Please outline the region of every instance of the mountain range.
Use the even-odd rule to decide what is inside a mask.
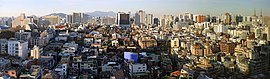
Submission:
[[[106,16],[114,16],[117,14],[115,12],[111,11],[107,12],[101,11],[95,11],[93,12],[84,12],[84,14],[86,14],[88,16],[103,17]],[[63,13],[53,13],[46,15],[48,16],[52,15],[56,16],[60,16],[61,18],[65,18],[67,14]]]

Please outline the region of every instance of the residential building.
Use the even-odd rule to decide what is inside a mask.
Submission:
[[[73,13],[72,19],[72,23],[75,23],[80,24],[82,21],[82,13]]]
[[[33,57],[35,59],[39,59],[40,58],[42,53],[43,53],[43,48],[37,47],[39,46],[34,46],[31,51],[30,56],[31,57]]]
[[[7,50],[8,44],[7,45],[8,41],[7,39],[0,39],[0,54],[7,54]]]
[[[8,54],[12,56],[17,56],[23,59],[25,59],[28,55],[28,42],[20,40],[16,40],[12,39],[10,40],[8,40]]]

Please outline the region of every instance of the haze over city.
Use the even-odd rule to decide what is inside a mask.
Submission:
[[[145,10],[149,13],[153,13],[155,16],[159,16],[165,14],[169,14],[176,15],[182,13],[188,12],[196,14],[202,14],[219,15],[223,14],[227,12],[234,14],[238,14],[250,16],[254,14],[253,13],[254,9],[256,9],[258,13],[261,9],[262,10],[264,15],[269,16],[270,12],[269,5],[270,1],[268,0],[0,0],[0,10],[1,8],[0,16],[2,17],[6,16],[8,17],[13,16],[17,16],[21,13],[25,13],[28,15],[32,15],[43,16],[52,13],[65,13],[82,12],[105,11],[110,11],[117,12],[122,11],[127,12],[129,11],[134,13],[135,12],[141,9]]]

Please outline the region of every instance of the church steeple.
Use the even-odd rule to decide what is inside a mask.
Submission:
[[[254,15],[252,16],[256,16],[256,9],[254,7]]]
[[[260,12],[260,17],[263,17],[262,12],[262,8]]]

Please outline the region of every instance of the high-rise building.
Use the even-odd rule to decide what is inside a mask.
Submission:
[[[118,12],[117,15],[116,22],[118,26],[123,27],[130,27],[130,14],[122,12]]]
[[[42,48],[37,47],[39,46],[34,46],[31,51],[31,55],[29,55],[35,59],[39,59],[43,51]]]
[[[146,22],[145,17],[145,14],[146,16],[145,11],[141,10],[139,10],[140,19],[140,23],[143,24],[147,23]]]
[[[193,19],[193,14],[189,13],[185,13],[183,17],[179,17],[183,19],[183,21],[188,22],[192,21]]]
[[[196,22],[200,23],[205,22],[205,20],[206,16],[202,15],[198,15],[197,17],[196,15]]]
[[[89,18],[87,14],[82,13],[81,16],[81,23],[87,23]]]
[[[139,13],[136,12],[135,15],[135,23],[138,27],[139,26],[141,25],[140,21],[140,17]]]
[[[229,13],[225,13],[225,15],[223,15],[223,23],[226,25],[230,25],[231,23],[231,15]]]
[[[20,40],[18,40],[12,39],[8,41],[8,54],[12,56],[17,56],[23,58],[21,59],[25,59],[28,55],[28,42],[27,42]]]
[[[146,25],[152,25],[153,23],[153,14],[147,14],[146,17]]]
[[[159,25],[159,19],[158,18],[154,18],[154,23],[155,25]]]
[[[16,18],[15,19],[12,23],[12,27],[23,26],[24,22],[25,17],[26,19],[25,13],[22,13],[21,15]]]
[[[50,25],[55,25],[60,23],[60,17],[58,16],[45,16],[44,18],[47,24]]]
[[[72,20],[73,23],[78,23],[78,24],[82,22],[81,19],[82,21],[82,17],[81,13],[73,13]]]
[[[66,22],[69,23],[73,23],[72,20],[72,15],[66,15]]]

